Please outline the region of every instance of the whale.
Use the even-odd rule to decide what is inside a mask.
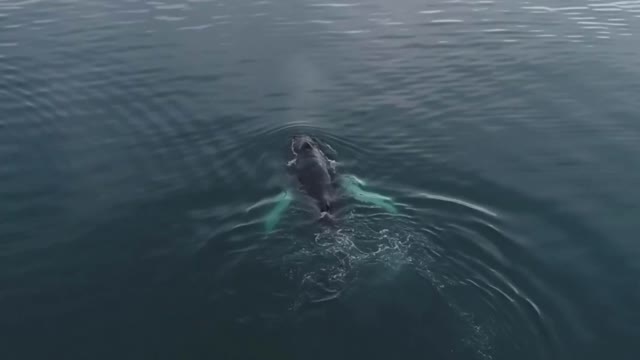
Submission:
[[[392,198],[365,189],[366,182],[354,175],[346,174],[339,174],[336,170],[336,160],[328,158],[327,153],[337,154],[331,146],[310,135],[302,134],[292,136],[290,147],[294,158],[287,163],[288,172],[291,176],[290,186],[286,187],[282,192],[272,199],[274,205],[264,218],[265,229],[268,234],[273,231],[292,202],[296,199],[307,199],[318,215],[318,219],[328,223],[334,223],[339,206],[347,198],[352,198],[361,202],[371,204],[388,212],[394,214],[398,213],[397,207]]]
[[[332,162],[321,149],[319,143],[307,135],[301,135],[292,137],[291,146],[291,150],[295,157],[288,164],[289,168],[294,174],[303,192],[313,199],[318,209],[322,213],[329,214],[336,199],[337,191],[335,184],[335,168]]]

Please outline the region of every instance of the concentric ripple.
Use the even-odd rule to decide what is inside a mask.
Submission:
[[[640,131],[638,124],[640,1],[393,1],[252,0],[108,1],[0,0],[0,310],[0,348],[8,359],[223,358],[333,359],[337,358],[532,359],[637,359],[638,234]],[[401,213],[396,216],[346,198],[335,227],[321,227],[303,202],[293,202],[273,234],[265,235],[262,223],[275,195],[292,186],[285,167],[290,158],[289,137],[298,133],[310,133],[335,148],[339,172],[364,178],[371,190],[393,198]]]
[[[389,287],[412,270],[420,275],[410,286],[435,286],[438,295],[451,310],[450,321],[458,324],[452,337],[456,345],[478,358],[506,358],[525,353],[532,359],[562,357],[568,353],[570,344],[587,342],[596,324],[582,316],[592,305],[591,301],[582,301],[566,289],[567,284],[580,284],[580,272],[566,271],[561,278],[553,277],[554,267],[562,265],[551,260],[539,248],[539,237],[529,233],[528,217],[537,217],[538,225],[552,238],[565,236],[573,231],[552,208],[537,200],[480,179],[472,179],[435,162],[430,171],[430,179],[421,189],[407,186],[410,182],[395,183],[390,180],[376,180],[375,173],[383,174],[383,168],[369,170],[370,184],[378,191],[392,196],[402,208],[400,216],[386,215],[361,204],[349,203],[335,228],[323,229],[313,222],[312,215],[304,205],[294,203],[277,234],[264,238],[261,221],[269,203],[253,206],[248,202],[238,207],[249,211],[230,216],[212,213],[204,219],[218,230],[203,234],[202,248],[218,247],[215,243],[229,239],[230,252],[240,262],[255,259],[288,275],[299,286],[288,295],[291,308],[303,318],[319,304],[348,304],[371,282],[384,281],[375,286]],[[359,174],[357,168],[383,166],[375,149],[360,145],[347,137],[331,134],[329,130],[297,124],[291,124],[259,135],[267,144],[300,132],[312,133],[328,141],[341,157],[353,159],[341,168],[342,172]],[[503,208],[500,204],[488,202],[483,192],[510,198],[514,204]],[[273,162],[270,172],[281,171],[289,154],[283,148],[284,160]],[[562,254],[562,248],[581,247],[576,242],[552,245]],[[270,182],[274,189],[264,195],[277,192],[284,179]],[[406,151],[388,147],[386,156]],[[372,267],[376,276],[383,276],[381,281],[371,277]],[[274,152],[262,160],[281,155]],[[594,273],[595,278],[607,275]],[[256,243],[255,238],[265,239]]]

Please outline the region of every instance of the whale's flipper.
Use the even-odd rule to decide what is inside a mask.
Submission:
[[[341,185],[345,191],[359,201],[372,204],[381,208],[392,214],[398,213],[398,211],[394,205],[392,200],[390,197],[363,190],[362,188],[365,184],[365,182],[352,175],[346,175],[341,177]]]
[[[293,196],[290,191],[287,190],[282,192],[272,200],[276,204],[272,209],[266,216],[264,219],[265,229],[267,233],[271,233],[279,221],[282,215],[292,201],[293,200]]]

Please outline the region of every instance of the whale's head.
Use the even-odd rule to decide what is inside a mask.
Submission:
[[[297,135],[292,138],[292,142],[291,147],[293,153],[297,155],[298,154],[310,153],[315,149],[317,149],[317,144],[310,136],[306,135]]]

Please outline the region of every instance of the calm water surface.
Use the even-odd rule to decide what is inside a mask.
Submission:
[[[310,0],[167,0],[0,0],[0,355],[1,359],[124,359],[638,359],[640,355],[640,191],[640,1],[521,0],[356,0],[347,3]],[[371,189],[395,198],[402,215],[391,216],[367,205],[349,202],[336,228],[310,224],[307,208],[295,202],[272,235],[265,236],[262,221],[269,208],[264,203],[286,184],[289,137],[296,133],[311,133],[335,148],[341,171],[365,179]]]

